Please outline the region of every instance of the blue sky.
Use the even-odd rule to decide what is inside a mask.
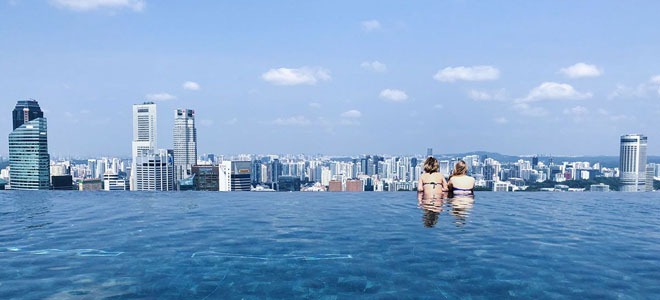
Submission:
[[[171,148],[173,116],[175,108],[190,108],[196,111],[199,153],[234,154],[243,153],[422,154],[431,146],[437,154],[484,150],[511,154],[618,155],[618,136],[628,133],[643,133],[649,137],[649,154],[659,154],[660,80],[660,41],[658,37],[660,2],[654,1],[164,1],[142,0],[0,0],[0,91],[4,113],[0,114],[0,129],[8,134],[11,130],[11,112],[17,100],[31,98],[38,100],[49,122],[49,149],[52,155],[97,156],[108,155],[129,156],[132,137],[131,105],[150,99],[158,103],[159,148]],[[0,139],[0,154],[7,155],[7,138]]]

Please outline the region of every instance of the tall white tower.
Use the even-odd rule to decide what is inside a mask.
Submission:
[[[619,167],[620,175],[620,190],[628,192],[638,192],[646,190],[646,174],[647,152],[647,137],[640,134],[628,134],[621,136],[620,142],[620,163]]]
[[[152,102],[146,102],[142,104],[133,104],[133,132],[132,157],[134,158],[142,154],[153,154],[157,147],[157,115],[156,104]]]
[[[135,176],[133,182],[132,190],[143,191],[173,191],[175,186],[174,183],[174,179],[172,159],[172,150],[159,149],[156,153],[144,154],[137,157],[134,163],[135,168],[134,170]]]
[[[174,117],[173,144],[174,144],[174,161],[175,175],[177,180],[183,179],[191,175],[192,169],[192,165],[196,164],[197,156],[197,139],[194,114],[194,110],[188,109],[176,109]]]
[[[142,104],[133,104],[133,130],[132,153],[132,163],[130,183],[130,190],[136,190],[136,186],[135,182],[136,178],[136,164],[138,157],[146,155],[153,155],[157,147],[157,115],[156,104],[152,102],[146,102]]]

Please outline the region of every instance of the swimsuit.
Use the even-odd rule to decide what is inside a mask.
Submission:
[[[426,182],[428,183],[423,183],[423,185],[425,185],[432,184],[434,189],[435,189],[436,185],[441,183],[431,182]]]
[[[472,195],[473,193],[473,189],[468,189],[453,187],[453,192],[454,194],[465,195]]]

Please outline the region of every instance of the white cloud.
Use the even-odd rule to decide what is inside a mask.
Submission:
[[[576,106],[576,107],[564,109],[563,113],[566,115],[572,116],[574,122],[581,122],[586,120],[589,113],[588,109],[582,106]]]
[[[660,84],[660,75],[656,75],[652,77],[649,79],[649,83],[650,82],[654,84]]]
[[[524,98],[519,100],[523,102],[528,101],[535,101],[547,99],[549,100],[558,99],[583,99],[592,97],[592,93],[582,93],[575,90],[571,85],[553,82],[545,82],[538,86],[534,88],[529,92],[528,96]]]
[[[624,85],[620,84],[617,84],[615,90],[611,92],[608,96],[608,99],[612,99],[627,96],[625,95],[630,95],[631,93],[630,89]]]
[[[291,116],[293,117],[285,118],[279,118],[273,121],[273,124],[277,125],[286,126],[304,126],[309,125],[311,124],[310,120],[309,120],[303,116]]]
[[[612,115],[606,110],[602,108],[601,108],[596,111],[599,113],[599,114],[608,119],[615,122],[617,121],[634,120],[636,118],[625,115]]]
[[[187,81],[182,84],[182,87],[187,90],[191,90],[195,91],[200,90],[201,87],[200,86],[198,83],[190,81]]]
[[[296,69],[290,68],[285,68],[271,69],[261,75],[262,79],[276,85],[298,85],[302,84],[313,85],[322,80],[330,80],[331,78],[329,71],[322,68],[301,67]]]
[[[580,62],[568,67],[560,69],[560,73],[561,73],[570,78],[594,77],[598,77],[602,74],[602,70],[594,65],[584,63]]]
[[[234,117],[234,118],[231,119],[224,122],[227,125],[234,125],[238,123],[238,119]]]
[[[348,118],[358,118],[362,115],[360,111],[356,110],[348,110],[350,111],[343,112],[341,115],[341,117]]]
[[[320,103],[312,102],[313,103],[309,103],[309,107],[314,108],[316,109],[321,108],[321,104]]]
[[[568,109],[564,109],[563,113],[569,115],[574,115],[579,116],[588,114],[588,109],[582,106],[578,106]]]
[[[520,114],[533,117],[540,117],[548,115],[548,112],[544,108],[531,106],[527,103],[518,103],[514,104],[513,109],[519,112]]]
[[[153,101],[164,101],[177,99],[175,98],[177,97],[168,93],[157,93],[155,94],[148,94],[144,97],[148,100]]]
[[[650,95],[660,95],[660,75],[653,76],[647,81],[637,85],[636,87],[630,87],[620,84],[617,85],[615,90],[608,95],[608,99],[619,98],[644,98]]]
[[[146,5],[146,1],[142,0],[50,0],[50,3],[58,7],[69,9],[77,11],[87,11],[105,8],[114,9],[119,9],[126,8],[130,9],[134,11],[142,11]]]
[[[381,25],[379,21],[375,20],[369,20],[361,22],[362,31],[369,32],[377,30],[381,28]]]
[[[442,109],[445,107],[441,104],[437,104],[433,106],[435,110],[436,109]]]
[[[361,63],[361,67],[365,69],[380,73],[388,71],[386,65],[378,61],[376,61],[370,62],[366,61]]]
[[[495,118],[493,121],[498,124],[504,124],[508,123],[508,119],[507,119],[503,117],[498,117],[500,118]]]
[[[474,100],[481,101],[498,100],[496,101],[505,100],[506,98],[506,93],[504,89],[499,89],[501,90],[494,91],[490,91],[470,90],[468,93],[468,97]]]
[[[408,99],[407,95],[404,91],[396,89],[385,89],[380,92],[380,97],[385,99],[388,100],[396,102],[402,102]]]
[[[453,82],[458,80],[471,81],[481,81],[494,80],[498,79],[500,74],[498,69],[494,67],[490,66],[486,66],[480,65],[482,66],[463,67],[465,66],[453,67],[448,67],[438,71],[433,78],[438,81],[445,82]]]

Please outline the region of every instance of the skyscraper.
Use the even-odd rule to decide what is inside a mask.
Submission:
[[[232,161],[230,167],[231,165],[231,191],[251,191],[251,161]]]
[[[646,173],[647,151],[647,137],[640,134],[628,134],[621,136],[620,142],[620,163],[619,167],[620,173],[620,190],[630,192],[638,192],[646,190]]]
[[[174,164],[176,180],[180,180],[190,176],[192,173],[192,165],[195,165],[197,160],[197,138],[195,124],[194,111],[190,109],[175,109],[173,137],[174,151]]]
[[[36,100],[19,100],[13,112],[13,130],[9,135],[10,188],[20,190],[35,189],[50,189],[50,158],[48,153],[47,136],[47,121]]]
[[[146,102],[142,104],[133,104],[133,132],[132,157],[134,158],[142,154],[153,154],[157,147],[157,115],[156,104],[152,102]]]
[[[130,190],[145,191],[174,191],[173,161],[171,150],[160,149],[158,153],[147,154],[143,154],[136,157],[134,162],[135,176],[133,179],[134,183]]]
[[[130,180],[130,190],[136,190],[136,164],[138,157],[146,155],[153,155],[157,146],[157,112],[155,103],[151,102],[146,102],[142,104],[133,104],[133,130],[132,153],[132,164]]]

